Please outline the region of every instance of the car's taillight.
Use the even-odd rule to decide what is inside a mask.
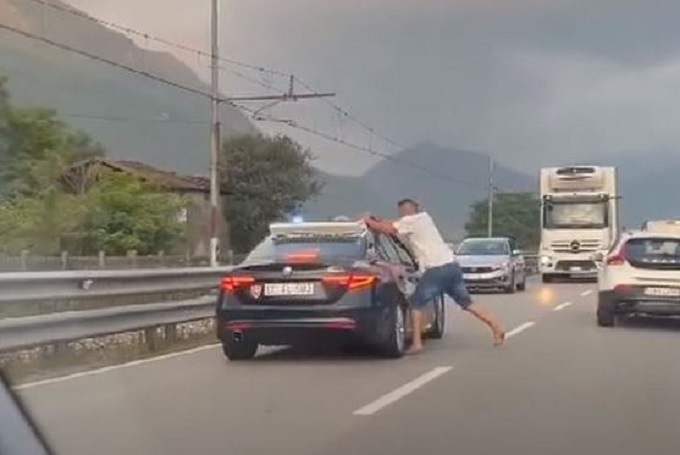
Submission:
[[[221,289],[226,292],[233,292],[239,289],[247,288],[255,282],[254,278],[249,276],[227,276],[222,279],[221,284]]]
[[[622,265],[626,263],[626,260],[624,256],[619,254],[616,254],[616,255],[608,257],[607,260],[607,265],[611,266]]]
[[[614,287],[614,292],[619,293],[631,293],[635,291],[635,288],[631,285],[625,284],[621,284]]]
[[[609,266],[614,266],[623,265],[626,263],[625,252],[625,246],[622,245],[615,253],[607,258],[606,263]]]
[[[348,275],[328,275],[323,278],[323,283],[345,287],[351,291],[362,289],[372,286],[377,282],[377,277],[373,275],[363,274],[352,274]]]

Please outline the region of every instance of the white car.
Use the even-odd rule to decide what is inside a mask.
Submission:
[[[604,266],[599,270],[598,283],[599,288],[597,314],[597,322],[599,326],[609,327],[614,325],[618,316],[627,315],[680,316],[680,232],[670,232],[640,231],[632,233],[623,234],[604,261]]]

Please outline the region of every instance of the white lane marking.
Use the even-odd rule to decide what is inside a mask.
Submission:
[[[590,290],[585,290],[587,291],[582,292],[580,295],[584,297],[589,295],[594,291]]]
[[[561,304],[554,307],[553,310],[554,311],[560,311],[572,305],[572,303],[570,302],[565,302]]]
[[[524,323],[523,323],[506,333],[506,338],[509,338],[519,334],[520,333],[530,328],[535,325],[535,322],[529,321]]]
[[[376,400],[361,408],[353,412],[353,415],[362,416],[369,416],[374,414],[384,408],[412,393],[438,377],[452,370],[454,366],[441,366],[435,368],[413,380],[390,392],[382,396]]]
[[[75,373],[69,375],[53,378],[27,383],[17,385],[13,387],[16,390],[22,390],[47,385],[63,382],[84,377],[101,374],[116,370],[169,359],[182,356],[188,355],[218,347],[220,343],[216,343],[195,348],[171,353],[149,358],[137,360],[115,365],[108,366],[92,370]]]

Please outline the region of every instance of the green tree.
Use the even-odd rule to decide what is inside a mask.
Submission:
[[[493,231],[494,235],[514,237],[523,249],[536,249],[540,241],[540,200],[532,193],[501,193],[494,196]],[[488,198],[472,204],[468,220],[465,225],[465,229],[468,236],[486,236],[488,223]]]
[[[315,169],[312,165],[313,157],[312,153],[288,137],[281,135],[270,137],[262,135],[244,135],[225,141],[221,158],[221,172],[222,190],[227,196],[224,212],[229,223],[230,236],[232,247],[237,253],[246,252],[264,237],[268,231],[268,224],[296,211],[303,203],[318,195],[323,186]]]
[[[81,254],[92,254],[100,250],[112,255],[121,255],[130,250],[135,250],[141,255],[155,254],[162,250],[171,251],[181,244],[185,235],[185,224],[179,219],[179,215],[186,206],[186,202],[181,196],[167,193],[132,176],[115,172],[106,172],[101,175],[98,184],[86,194],[82,196],[86,210],[79,231],[73,233],[72,237],[81,248]]]
[[[73,130],[60,120],[54,110],[39,108],[18,108],[12,105],[7,90],[5,89],[6,79],[0,78],[0,200],[10,197],[35,195],[40,188],[39,182],[34,179],[31,169],[37,162],[57,156],[65,166],[79,160],[104,154],[103,148],[84,133]]]

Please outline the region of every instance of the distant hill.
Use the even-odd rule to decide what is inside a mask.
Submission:
[[[341,214],[352,216],[368,211],[387,217],[395,215],[396,201],[407,196],[418,199],[438,220],[440,227],[449,238],[460,237],[471,203],[486,198],[488,185],[488,156],[480,153],[449,149],[429,143],[424,143],[394,155],[401,162],[414,163],[419,167],[451,177],[447,179],[436,177],[425,172],[394,161],[383,160],[359,178],[324,174],[327,184],[321,196],[306,207],[307,214],[314,217],[325,218]],[[496,186],[506,191],[536,191],[537,178],[502,166],[495,166],[495,178]]]
[[[209,150],[209,101],[205,98],[178,90],[110,66],[4,31],[0,30],[0,75],[8,76],[11,95],[16,103],[56,108],[66,121],[81,128],[102,143],[112,156],[143,161],[162,168],[189,173],[203,173],[207,169]],[[27,0],[0,0],[0,20],[4,23],[133,67],[138,68],[206,92],[207,87],[190,68],[169,54],[144,50],[136,46],[128,37],[90,21],[44,7]],[[227,107],[222,110],[223,131],[224,135],[257,131],[248,119],[237,110]]]

